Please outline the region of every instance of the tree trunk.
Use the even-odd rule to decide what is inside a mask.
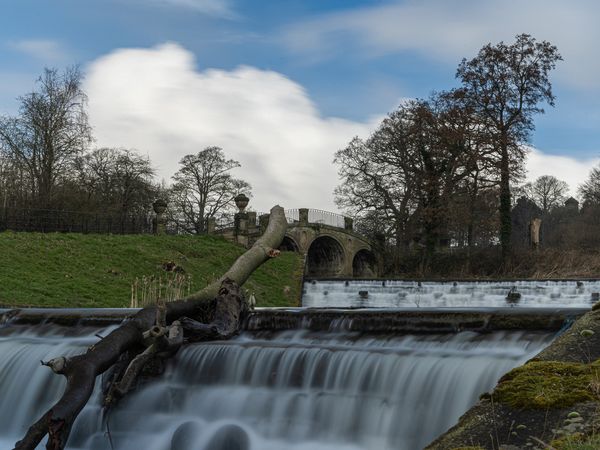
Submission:
[[[241,286],[258,266],[267,260],[279,254],[278,248],[282,241],[287,227],[287,223],[282,207],[276,206],[271,209],[270,221],[264,235],[246,252],[238,258],[227,272],[217,281],[184,299],[166,304],[164,314],[155,307],[144,308],[81,355],[56,358],[43,364],[48,366],[56,373],[64,375],[67,379],[67,385],[61,399],[30,427],[23,439],[15,444],[15,450],[34,450],[44,437],[48,434],[47,450],[61,450],[65,447],[73,423],[91,396],[96,378],[125,357],[130,361],[124,370],[119,381],[109,393],[127,392],[132,385],[130,378],[136,376],[151,354],[173,354],[172,344],[180,340],[176,330],[181,326],[192,333],[194,341],[217,338],[227,339],[237,332],[244,306],[237,286]],[[165,327],[161,326],[159,316],[164,316]],[[132,352],[138,356],[129,357]]]
[[[500,184],[500,203],[499,207],[500,219],[500,241],[504,266],[508,264],[511,253],[511,239],[512,229],[511,206],[510,179],[509,157],[508,148],[508,138],[505,132],[502,132],[501,139]]]

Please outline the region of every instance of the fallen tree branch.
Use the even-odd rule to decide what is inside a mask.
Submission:
[[[271,209],[270,221],[265,232],[248,251],[241,255],[221,278],[200,291],[184,299],[168,303],[163,311],[156,307],[145,307],[82,354],[72,357],[62,357],[43,363],[67,378],[67,385],[61,398],[36,422],[30,427],[23,439],[15,444],[14,450],[34,450],[44,437],[48,435],[46,450],[62,450],[66,445],[73,423],[88,401],[93,391],[96,377],[108,370],[120,360],[129,361],[124,371],[125,363],[115,374],[120,380],[114,380],[112,390],[127,393],[150,356],[176,351],[183,339],[182,331],[186,328],[194,333],[193,340],[199,340],[217,337],[224,339],[236,334],[243,309],[239,289],[235,295],[232,291],[243,284],[257,267],[267,260],[278,255],[278,248],[288,227],[282,207],[276,206]],[[141,349],[137,356],[121,357],[134,349]],[[222,287],[225,291],[220,299],[216,298]],[[155,340],[148,346],[147,340],[149,336]],[[168,332],[163,329],[170,324]],[[233,304],[238,301],[238,308]],[[179,325],[173,323],[179,321]]]

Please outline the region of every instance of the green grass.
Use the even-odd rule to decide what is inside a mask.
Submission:
[[[557,450],[598,450],[600,447],[600,436],[596,435],[590,436],[584,436],[578,433],[573,436],[569,436],[559,439],[555,440],[551,442],[551,447]]]
[[[130,303],[132,282],[138,277],[165,274],[161,265],[171,260],[184,269],[186,274],[191,276],[192,292],[202,288],[225,272],[236,258],[244,252],[244,248],[214,236],[90,235],[67,233],[53,233],[49,234],[2,232],[0,236],[0,305],[12,306],[67,307],[127,307]],[[278,258],[268,261],[259,268],[246,283],[244,287],[256,294],[257,306],[296,306],[299,301],[301,288],[302,262],[298,254],[285,252]]]

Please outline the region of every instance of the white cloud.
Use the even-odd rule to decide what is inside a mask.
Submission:
[[[243,165],[236,175],[252,183],[254,196],[251,204],[255,209],[263,211],[278,203],[287,208],[304,207],[335,210],[332,192],[337,183],[337,171],[332,162],[334,152],[345,145],[355,135],[366,136],[375,125],[321,116],[303,88],[279,73],[243,66],[231,71],[209,69],[197,72],[193,54],[176,44],[166,44],[150,49],[125,49],[117,50],[95,61],[88,68],[85,89],[89,97],[90,120],[94,126],[98,145],[131,147],[148,154],[159,170],[160,175],[168,180],[178,167],[178,161],[186,154],[197,152],[210,145],[221,146],[227,155],[239,161]]]
[[[160,176],[168,180],[177,169],[181,157],[212,145],[220,145],[228,156],[240,161],[242,168],[235,174],[252,183],[254,196],[250,206],[264,212],[277,202],[286,208],[308,207],[335,211],[332,192],[338,183],[337,170],[332,163],[333,153],[344,146],[355,135],[366,137],[378,124],[381,116],[365,123],[320,116],[314,104],[300,85],[278,73],[245,66],[229,71],[210,69],[198,71],[192,54],[177,44],[166,44],[150,49],[125,49],[117,50],[93,62],[88,69],[85,88],[89,96],[90,120],[94,126],[98,146],[122,146],[136,149],[149,156],[158,168]],[[527,161],[528,179],[532,180],[547,173],[569,183],[573,194],[598,160],[578,161],[571,157],[549,155],[532,148]]]
[[[236,15],[232,7],[231,0],[144,0],[155,4],[160,5],[189,9],[200,13],[212,16],[226,18],[234,18]]]
[[[48,39],[28,39],[8,43],[8,47],[13,50],[24,54],[45,64],[54,65],[61,65],[70,60],[69,52],[64,48],[62,44],[57,41]]]
[[[362,57],[370,57],[399,52],[416,52],[428,58],[457,65],[461,58],[474,56],[478,49],[487,42],[512,41],[516,34],[528,33],[541,40],[548,40],[557,46],[565,61],[559,64],[556,75],[561,81],[581,88],[600,87],[600,50],[596,44],[600,38],[600,29],[596,24],[600,11],[600,3],[590,0],[575,0],[567,2],[560,0],[463,0],[459,1],[437,0],[407,0],[402,2],[397,1],[330,14],[296,24],[284,30],[284,42],[290,48],[312,58],[326,58],[340,52],[340,47],[353,45]]]
[[[565,156],[553,155],[545,154],[538,149],[530,148],[526,164],[527,172],[527,180],[532,181],[543,175],[552,175],[559,179],[568,183],[570,187],[570,195],[577,196],[577,191],[578,187],[589,175],[590,170],[600,163],[600,158],[589,159],[585,160],[579,160]]]

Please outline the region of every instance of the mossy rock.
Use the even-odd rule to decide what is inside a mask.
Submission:
[[[579,402],[598,399],[592,389],[600,383],[600,367],[598,363],[588,364],[552,361],[530,361],[529,363],[514,369],[502,377],[493,394],[493,400],[507,404],[515,408],[540,409],[571,406]]]

